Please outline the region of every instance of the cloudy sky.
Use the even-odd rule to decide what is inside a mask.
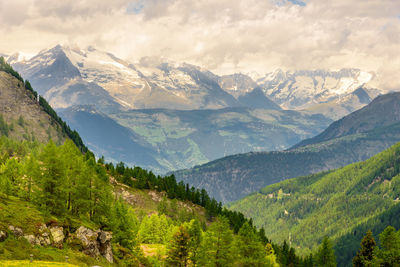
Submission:
[[[0,52],[9,54],[19,51],[32,54],[60,43],[67,44],[75,44],[81,47],[92,45],[99,49],[111,52],[123,59],[135,61],[144,56],[165,57],[175,61],[193,63],[209,69],[219,74],[254,71],[264,73],[279,68],[286,70],[323,68],[328,69],[338,69],[346,67],[354,67],[376,72],[380,80],[380,86],[386,89],[400,89],[400,0],[182,0],[92,0],[70,1],[38,0],[0,0]]]

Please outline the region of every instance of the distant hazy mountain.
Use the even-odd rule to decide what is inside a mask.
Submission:
[[[128,163],[156,169],[162,168],[155,158],[156,153],[139,135],[127,128],[120,125],[115,121],[104,114],[96,110],[93,106],[84,105],[70,107],[65,109],[59,109],[58,112],[68,123],[73,128],[79,130],[81,136],[90,150],[94,151],[99,155],[104,155],[107,159],[111,159],[116,162],[122,161]]]
[[[278,69],[276,72],[269,73],[264,76],[256,75],[252,75],[253,79],[249,75],[239,74],[228,75],[219,77],[218,81],[222,89],[231,94],[242,104],[246,106],[251,105],[259,107],[262,104],[271,108],[275,104],[279,104],[281,108],[287,109],[302,110],[306,109],[314,113],[322,114],[336,120],[368,104],[377,96],[382,93],[380,90],[369,88],[368,83],[374,78],[373,74],[361,71],[357,69],[344,69],[336,72],[320,70],[310,71],[306,71],[284,72]],[[248,101],[249,96],[256,91],[258,97],[253,97]],[[261,98],[260,90],[267,98],[267,100]],[[247,101],[242,101],[244,97]]]
[[[337,120],[345,116],[350,113],[363,107],[371,102],[374,98],[382,93],[382,92],[376,89],[360,87],[352,92],[343,96],[334,99],[328,102],[314,105],[305,110],[318,114],[322,114],[332,119]]]
[[[373,79],[373,74],[356,69],[343,69],[339,71],[334,71],[316,70],[312,71],[308,70],[302,70],[291,72],[284,72],[278,69],[276,72],[269,73],[262,77],[259,77],[256,81],[266,94],[272,98],[276,103],[287,109],[306,109],[318,104],[327,103],[345,96],[352,93],[361,86],[364,86]],[[375,97],[374,92],[371,92],[372,99]],[[370,92],[366,89],[368,96]]]
[[[400,120],[399,113],[400,93],[393,93],[378,97],[369,105],[331,124],[329,128],[317,137],[306,140],[287,151],[250,153],[235,155],[222,158],[194,168],[175,172],[177,179],[185,181],[198,187],[203,187],[219,200],[226,202],[236,200],[267,185],[281,181],[285,179],[340,167],[358,161],[365,160],[393,144],[400,141]]]
[[[161,172],[189,167],[228,155],[253,151],[281,150],[303,139],[314,135],[323,130],[330,121],[323,116],[291,111],[282,111],[244,108],[240,107],[215,110],[194,110],[184,111],[161,109],[129,110],[107,115],[96,110],[91,106],[74,106],[66,109],[58,110],[59,114],[73,127],[77,129],[89,147],[99,155],[103,155],[110,160],[117,161],[122,160],[129,164],[137,164]]]

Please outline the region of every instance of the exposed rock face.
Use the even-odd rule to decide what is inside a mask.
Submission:
[[[23,236],[30,244],[35,245],[44,246],[48,246],[52,244],[49,230],[45,224],[40,225],[40,226],[36,235],[32,234],[25,234],[25,236],[20,228],[21,234],[19,235],[15,234],[15,230],[13,234],[17,237]],[[12,227],[11,225],[9,228],[11,231],[10,227]]]
[[[96,257],[102,256],[106,258],[109,262],[113,263],[113,257],[111,245],[112,234],[108,232],[102,231],[100,230],[94,231],[83,226],[80,226],[76,232],[73,238],[75,238],[79,240],[82,246],[84,253],[92,257],[98,258]]]
[[[63,246],[63,241],[65,237],[63,232],[63,228],[62,227],[54,226],[49,228],[53,240],[53,244],[55,247],[62,248]]]
[[[113,263],[113,256],[111,243],[112,237],[112,233],[100,230],[94,231],[83,226],[80,226],[76,232],[69,237],[68,241],[72,242],[76,241],[82,248],[82,252],[92,257],[97,258],[101,256],[105,257],[110,263]],[[8,229],[18,238],[23,237],[32,245],[45,246],[49,246],[51,245],[57,248],[63,248],[63,244],[65,237],[63,230],[63,227],[57,226],[51,226],[47,227],[45,224],[41,224],[38,229],[37,233],[26,233],[25,235],[21,228],[9,225]],[[0,231],[0,242],[5,240],[7,237],[7,233],[3,231]]]
[[[51,245],[50,233],[49,230],[45,224],[42,224],[39,228],[39,234],[36,236],[38,241],[39,241],[40,245],[44,246],[48,246]]]
[[[101,231],[98,239],[100,242],[100,246],[99,248],[100,254],[104,256],[108,261],[112,263],[113,261],[113,257],[111,244],[112,234],[109,232]]]

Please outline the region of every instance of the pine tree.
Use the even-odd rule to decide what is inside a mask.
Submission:
[[[166,261],[168,266],[184,267],[188,266],[189,246],[190,237],[185,227],[181,226],[180,226],[178,231],[173,235],[173,238],[170,243],[169,246],[167,254],[167,259]]]
[[[316,265],[319,267],[333,267],[337,266],[336,259],[333,248],[331,242],[328,237],[324,237],[324,238],[321,245],[319,246],[318,251],[316,255]]]
[[[354,258],[353,259],[353,266],[357,267],[361,267],[372,266],[373,262],[374,254],[374,250],[376,246],[376,243],[374,239],[371,231],[369,230],[364,237],[361,242],[361,247]]]

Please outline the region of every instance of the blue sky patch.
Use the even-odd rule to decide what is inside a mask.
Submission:
[[[294,5],[302,6],[302,7],[306,6],[306,1],[304,0],[272,0],[275,5],[279,6],[283,6],[289,3],[290,3]]]
[[[143,10],[144,6],[144,0],[139,0],[141,1],[137,1],[129,3],[126,9],[126,13],[131,14],[138,14]]]
[[[306,3],[304,1],[296,0],[287,0],[293,4],[301,6],[306,6]]]

